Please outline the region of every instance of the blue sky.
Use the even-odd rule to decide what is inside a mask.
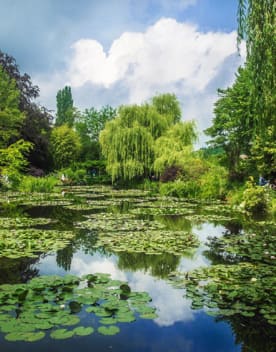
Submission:
[[[236,54],[236,22],[237,0],[75,0],[0,0],[0,49],[15,57],[21,70],[30,74],[34,83],[38,84],[41,90],[40,103],[51,109],[55,109],[55,93],[66,84],[71,84],[75,105],[81,109],[93,106],[99,107],[106,104],[115,106],[131,103],[141,103],[158,93],[171,92],[177,94],[183,109],[183,119],[196,119],[200,131],[209,126],[212,118],[212,105],[216,98],[216,89],[232,84],[235,72],[244,59],[244,53],[241,57]],[[206,140],[202,134],[201,141]]]

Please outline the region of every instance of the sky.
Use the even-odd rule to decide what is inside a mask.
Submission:
[[[202,131],[211,125],[213,116],[213,105],[217,98],[217,88],[227,88],[234,82],[236,69],[245,61],[245,49],[243,45],[238,55],[236,43],[236,23],[237,0],[42,0],[0,0],[0,49],[15,58],[22,73],[26,72],[31,76],[33,83],[40,87],[40,96],[37,101],[51,110],[56,109],[56,93],[66,85],[71,86],[75,106],[81,110],[92,107],[99,108],[106,104],[116,107],[125,104],[139,104],[150,100],[154,95],[162,93],[175,93],[180,102],[183,120],[196,120],[199,133],[199,144],[203,145],[207,138]]]

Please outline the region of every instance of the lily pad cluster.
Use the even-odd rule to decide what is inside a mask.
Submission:
[[[120,252],[156,254],[168,253],[176,255],[186,254],[185,253],[198,246],[199,242],[195,235],[189,232],[183,231],[171,231],[166,229],[165,225],[158,221],[152,220],[135,219],[127,214],[109,214],[105,215],[101,214],[92,214],[87,221],[78,223],[77,226],[96,231],[97,235],[97,241],[95,247],[104,247],[111,251]]]
[[[22,228],[26,228],[31,226],[46,225],[47,225],[54,222],[54,220],[47,218],[40,218],[20,217],[13,217],[15,218],[7,217],[0,217],[0,229],[10,229],[15,228],[17,229]]]
[[[214,239],[210,241],[210,247],[218,248],[220,253],[227,253],[233,256],[237,257],[241,260],[256,262],[261,262],[271,264],[276,264],[276,233],[274,233],[270,230],[264,229],[263,231],[259,232],[241,234],[235,236],[231,235],[225,236],[219,239]]]
[[[30,342],[42,339],[48,334],[54,339],[64,339],[76,336],[86,336],[97,330],[100,334],[113,335],[120,331],[118,323],[130,322],[135,321],[138,317],[146,319],[153,319],[157,317],[155,309],[148,304],[151,300],[148,294],[144,292],[132,292],[127,283],[111,279],[108,274],[90,274],[80,278],[70,275],[64,277],[52,276],[45,276],[33,279],[27,284],[5,285],[0,286],[0,331],[5,334],[5,339],[12,341],[26,341]],[[80,324],[85,311],[92,319],[86,319],[86,327]]]
[[[262,264],[256,265],[248,263],[241,263],[236,265],[216,265],[209,267],[196,270],[188,274],[171,278],[171,282],[178,287],[186,287],[186,296],[192,299],[192,308],[197,309],[204,308],[209,314],[219,316],[232,316],[238,314],[242,316],[250,318],[261,314],[269,324],[276,325],[276,294],[275,290],[276,284],[276,268]]]
[[[74,236],[74,233],[70,231],[46,230],[35,229],[31,228],[23,229],[14,229],[8,228],[6,229],[0,229],[0,257],[13,258],[13,259],[23,257],[36,257],[39,253],[43,253],[55,251],[66,247]]]

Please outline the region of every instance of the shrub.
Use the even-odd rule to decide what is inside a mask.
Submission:
[[[200,193],[200,190],[199,183],[194,181],[185,181],[177,180],[174,182],[170,182],[162,184],[160,184],[160,194],[164,196],[171,196],[185,198],[197,198]]]
[[[201,176],[199,180],[200,184],[200,195],[202,199],[225,199],[226,195],[227,187],[227,173],[226,169],[220,166],[216,165],[212,164],[214,165],[211,165],[208,171]]]
[[[243,193],[241,207],[245,209],[247,211],[251,213],[263,213],[267,211],[268,210],[269,200],[269,191],[267,187],[261,186],[256,185],[252,177],[248,182],[246,182],[246,188]]]
[[[55,186],[57,185],[58,181],[54,176],[40,177],[39,178],[31,176],[24,176],[21,181],[18,187],[20,191],[28,193],[29,192],[49,193],[53,191]]]

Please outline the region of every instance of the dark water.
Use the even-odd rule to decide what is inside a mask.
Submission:
[[[110,273],[112,278],[128,282],[132,290],[148,292],[152,299],[152,305],[157,308],[158,319],[150,320],[139,319],[132,323],[119,323],[120,331],[116,336],[103,336],[96,332],[86,337],[75,337],[65,340],[54,340],[47,336],[41,341],[29,343],[25,342],[9,342],[4,339],[4,335],[0,333],[0,352],[39,351],[68,352],[79,351],[86,352],[90,351],[145,352],[211,352],[260,351],[259,347],[262,336],[256,332],[252,333],[252,329],[240,321],[219,320],[206,314],[201,310],[192,310],[191,301],[184,297],[184,291],[173,287],[167,280],[169,272],[176,271],[186,272],[199,267],[212,265],[212,258],[206,258],[205,254],[207,237],[218,237],[230,231],[242,231],[241,226],[234,222],[201,222],[196,224],[182,216],[151,216],[160,221],[166,220],[173,227],[179,230],[188,228],[197,235],[200,241],[200,246],[190,256],[182,257],[166,253],[159,255],[133,254],[124,252],[116,253],[108,252],[104,248],[94,249],[95,233],[87,230],[77,230],[76,237],[68,247],[55,253],[41,255],[36,259],[0,260],[0,283],[13,283],[26,282],[33,277],[44,275],[62,275],[69,273],[79,276],[91,273]],[[61,206],[28,206],[23,208],[25,214],[34,217],[50,217],[58,220],[57,227],[64,229],[73,229],[75,222],[85,219],[85,215],[98,210],[69,210]],[[127,212],[132,205],[129,196],[126,201],[122,199],[120,212]],[[88,318],[85,312],[81,312],[84,325]],[[258,332],[258,323],[254,327]]]

